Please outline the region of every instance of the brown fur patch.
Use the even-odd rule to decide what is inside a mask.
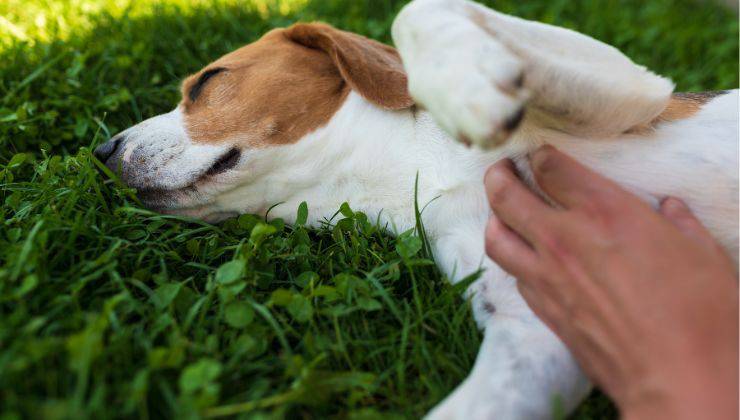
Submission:
[[[314,130],[326,124],[342,104],[351,88],[379,106],[394,109],[410,107],[413,103],[406,90],[406,77],[395,49],[363,37],[338,30],[323,24],[299,24],[287,29],[277,29],[269,32],[259,40],[224,56],[185,80],[182,87],[185,126],[193,141],[215,143],[241,138],[240,146],[254,147],[292,143]],[[201,85],[196,99],[191,101],[189,93],[204,73],[217,68],[226,68]]]
[[[653,125],[664,122],[674,121],[688,118],[694,115],[701,109],[703,105],[710,101],[710,100],[728,92],[722,91],[716,91],[712,92],[698,92],[674,93],[664,111],[653,121]]]
[[[696,114],[707,102],[716,97],[728,93],[725,91],[711,91],[709,92],[694,92],[674,93],[670,99],[666,107],[661,114],[649,123],[640,125],[632,128],[627,132],[630,134],[645,135],[650,133],[660,124],[676,121],[689,118]]]
[[[186,79],[183,85],[183,106],[186,129],[194,142],[217,142],[231,140],[238,136],[246,143],[240,146],[260,146],[270,144],[284,144],[294,142],[309,132],[327,123],[345,99],[348,91],[337,69],[327,55],[319,51],[308,49],[289,40],[281,28],[270,32],[259,40],[224,56],[209,65],[202,71]],[[213,76],[202,88],[196,100],[191,102],[188,94],[202,74],[213,68],[225,68],[225,70]]]
[[[407,78],[399,55],[395,49],[391,47],[353,33],[338,30],[326,24],[313,23],[311,24],[297,24],[287,29],[286,34],[289,38],[300,44],[323,51],[330,56],[344,79],[351,87],[366,99],[386,109],[404,109],[412,106],[413,102],[407,90]]]

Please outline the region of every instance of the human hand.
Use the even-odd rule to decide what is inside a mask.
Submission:
[[[531,165],[538,185],[558,206],[551,206],[529,190],[518,178],[511,161],[501,161],[488,170],[485,181],[493,213],[486,230],[486,250],[490,257],[518,279],[519,290],[532,309],[569,347],[591,379],[613,398],[626,419],[738,418],[738,287],[736,270],[732,261],[682,202],[671,198],[664,200],[657,212],[646,203],[551,147],[545,146],[532,156]]]

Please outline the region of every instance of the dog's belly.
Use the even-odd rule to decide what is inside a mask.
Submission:
[[[668,196],[678,197],[685,201],[696,215],[730,254],[734,259],[738,259],[738,91],[736,90],[711,100],[699,113],[690,118],[662,124],[652,133],[645,135],[627,135],[618,138],[598,139],[575,138],[558,132],[547,133],[529,144],[526,149],[531,150],[544,143],[551,144],[602,174],[612,179],[656,207],[661,200]],[[526,153],[517,152],[513,157],[524,179],[535,189]]]

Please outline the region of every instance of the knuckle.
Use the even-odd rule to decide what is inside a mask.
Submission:
[[[499,249],[497,245],[497,229],[487,229],[486,233],[485,244],[485,251],[488,256],[492,258],[497,258]]]
[[[567,247],[563,242],[561,238],[555,232],[551,231],[542,231],[538,233],[540,245],[546,249],[549,253],[556,256],[560,256],[568,253]]]
[[[612,233],[619,230],[619,219],[618,214],[610,210],[609,205],[605,206],[602,202],[596,201],[589,201],[581,204],[576,211],[580,217],[581,225],[591,230],[593,234],[602,237],[608,237]]]
[[[581,202],[578,209],[579,212],[589,219],[594,219],[598,221],[604,217],[604,210],[599,202],[595,200]]]
[[[611,221],[617,213],[612,210],[615,206],[614,200],[607,195],[601,194],[592,194],[590,200],[586,200],[579,202],[577,210],[579,213],[589,219],[599,222],[604,222]]]

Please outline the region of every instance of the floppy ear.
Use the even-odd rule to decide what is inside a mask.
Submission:
[[[394,48],[355,34],[339,30],[323,23],[298,23],[286,29],[286,36],[291,40],[306,47],[320,50],[329,55],[345,82],[354,90],[366,99],[386,109],[402,109],[411,107],[414,103],[408,92],[407,79],[400,57]]]

